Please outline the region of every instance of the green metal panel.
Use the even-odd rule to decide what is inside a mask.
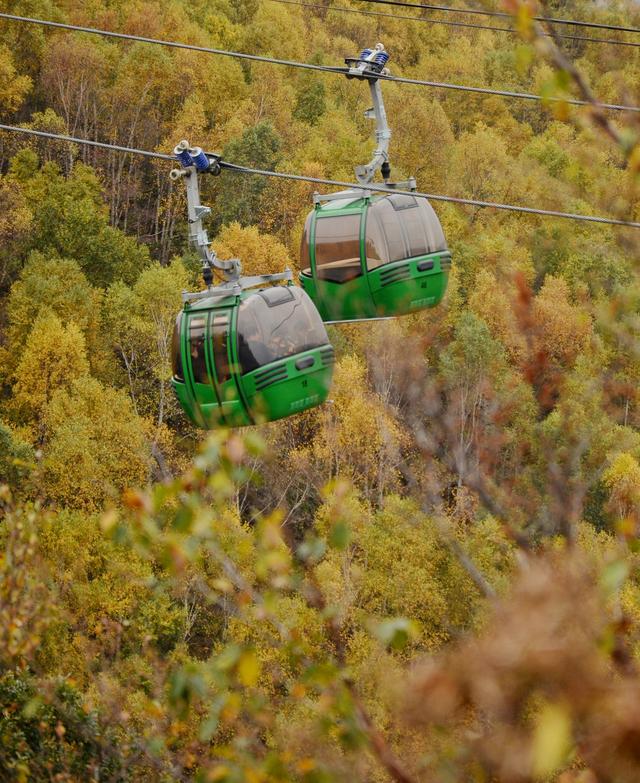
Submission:
[[[175,378],[172,378],[171,383],[182,408],[189,419],[193,424],[199,427],[203,426],[202,420],[198,416],[198,411],[187,388],[187,384],[181,382]]]
[[[384,265],[370,272],[369,278],[376,310],[380,316],[401,315],[437,306],[442,300],[447,288],[450,260],[450,255],[446,250],[434,254]],[[433,268],[421,271],[417,268],[426,262],[433,262]]]
[[[184,389],[189,398],[189,411],[190,417],[197,426],[203,427],[207,426],[199,406],[196,400],[195,386],[194,381],[189,346],[189,319],[185,312],[181,320],[181,357],[184,379]]]
[[[253,413],[257,421],[276,420],[314,407],[324,402],[328,395],[332,379],[334,352],[329,344],[268,364],[242,377],[243,384]],[[297,364],[313,360],[308,367],[298,368]],[[267,385],[261,388],[261,378],[266,380]]]

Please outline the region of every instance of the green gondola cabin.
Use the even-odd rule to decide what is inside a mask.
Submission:
[[[172,347],[173,373],[172,384],[183,408],[193,423],[202,428],[221,426],[236,427],[276,420],[315,407],[327,399],[333,372],[334,352],[319,314],[308,296],[297,286],[281,285],[203,298],[185,305],[176,322]]]
[[[328,197],[316,197],[316,206],[307,218],[301,244],[301,284],[316,305],[324,321],[343,321],[401,315],[433,307],[441,302],[447,287],[451,258],[443,232],[434,210],[425,198],[400,193],[381,196],[362,194],[356,190]]]

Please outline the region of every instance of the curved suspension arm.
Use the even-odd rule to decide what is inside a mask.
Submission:
[[[221,171],[220,156],[206,153],[199,147],[191,147],[187,141],[183,140],[174,148],[174,155],[184,167],[170,171],[170,178],[174,181],[184,178],[186,187],[189,229],[189,239],[196,248],[202,260],[202,272],[207,291],[193,293],[183,292],[183,301],[187,303],[199,299],[218,296],[225,297],[231,294],[238,294],[244,289],[276,282],[286,282],[292,285],[293,279],[292,271],[288,268],[281,273],[243,277],[241,261],[237,259],[221,261],[210,248],[208,235],[203,223],[203,218],[210,214],[210,208],[201,204],[198,175],[205,172],[218,176]],[[226,282],[213,288],[213,269],[221,270]]]
[[[365,116],[370,119],[375,119],[376,125],[375,137],[377,145],[372,159],[368,164],[356,166],[355,174],[359,184],[367,185],[371,183],[378,171],[382,171],[384,180],[388,180],[390,169],[388,149],[392,133],[388,123],[380,84],[378,80],[369,79],[369,85],[372,99],[373,107],[365,112]]]
[[[367,79],[369,85],[373,107],[365,111],[365,117],[375,120],[376,126],[375,134],[376,142],[376,148],[373,156],[369,163],[355,167],[355,174],[359,184],[368,186],[372,183],[377,172],[380,171],[386,184],[392,187],[403,186],[414,191],[416,186],[414,177],[403,183],[389,183],[390,171],[389,146],[392,133],[388,123],[379,77],[389,75],[389,71],[384,66],[389,56],[386,52],[382,43],[378,43],[373,49],[365,49],[358,58],[349,58],[345,60],[349,67],[346,74],[347,78]]]
[[[191,147],[187,141],[183,139],[174,150],[174,155],[183,164],[183,169],[173,169],[170,173],[171,179],[175,181],[184,177],[186,188],[189,230],[189,240],[196,248],[202,260],[203,276],[209,289],[213,281],[213,268],[222,271],[226,280],[230,282],[239,280],[242,269],[241,263],[237,258],[222,262],[210,248],[208,235],[202,220],[211,213],[211,208],[201,205],[198,174],[206,172],[218,175],[221,169],[218,160],[207,155],[198,147]]]

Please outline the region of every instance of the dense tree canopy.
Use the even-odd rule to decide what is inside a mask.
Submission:
[[[0,781],[384,782],[401,783],[636,783],[640,777],[640,326],[639,231],[433,201],[454,259],[444,305],[398,320],[328,328],[338,358],[329,402],[320,407],[267,426],[206,436],[188,423],[171,389],[171,338],[183,291],[200,287],[199,265],[190,249],[183,189],[170,181],[165,161],[2,131],[0,149]],[[569,105],[566,97],[637,105],[640,52],[620,31],[557,27],[558,39],[531,17],[543,14],[639,28],[640,11],[633,1],[488,0],[484,7],[514,14],[498,20],[343,0],[302,3],[271,0],[36,2],[10,0],[6,12],[288,60],[336,66],[382,39],[395,76],[539,94],[545,103],[384,81],[393,179],[415,176],[420,191],[640,221],[640,136],[629,115]],[[0,107],[5,123],[168,153],[182,137],[239,165],[349,181],[374,148],[366,84],[327,74],[0,20]],[[299,244],[316,184],[225,172],[200,182],[212,246],[221,259],[239,258],[248,275],[299,269]]]

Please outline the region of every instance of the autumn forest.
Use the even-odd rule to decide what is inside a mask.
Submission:
[[[131,783],[638,783],[640,775],[640,7],[631,0],[463,0],[455,8],[368,0],[3,0],[0,4],[0,257],[0,782]],[[366,84],[331,70],[380,40],[390,54],[390,78],[381,82],[390,127],[392,176],[450,200],[432,200],[453,260],[443,303],[402,317],[326,327],[337,358],[328,401],[302,413],[255,426],[203,430],[191,424],[172,389],[171,339],[184,292],[202,289],[201,262],[190,243],[185,188],[170,178],[172,148],[183,138],[237,166],[302,176],[297,180],[225,169],[200,181],[208,234],[219,259],[240,258],[246,275],[301,271],[300,242],[315,192],[337,190],[310,179],[354,182],[354,167],[369,160],[375,145]],[[222,54],[42,25],[37,19],[220,50]],[[534,213],[482,206],[481,201],[534,208]],[[324,66],[303,69],[261,58]],[[125,153],[111,144],[161,156]]]

